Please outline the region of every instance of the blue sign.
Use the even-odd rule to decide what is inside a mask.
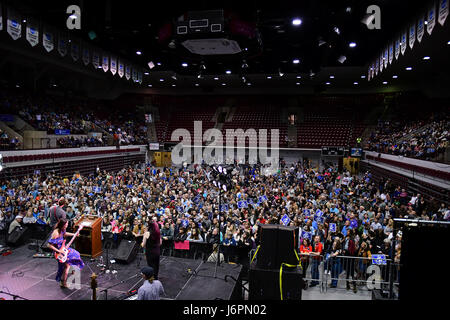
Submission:
[[[322,217],[323,216],[323,212],[319,209],[317,209],[316,212],[316,217]]]
[[[312,238],[312,233],[310,232],[302,231],[301,236],[302,239],[309,239],[311,242]]]
[[[180,206],[176,206],[176,210],[180,213],[182,213],[184,211],[182,207]]]
[[[69,130],[56,129],[55,131],[55,135],[70,135],[71,133],[71,131]]]
[[[324,217],[316,217],[315,220],[318,224],[324,224]]]
[[[282,217],[282,218],[281,220],[285,226],[288,226],[291,220],[286,214]]]
[[[383,254],[375,254],[377,255],[372,255],[372,264],[377,265],[386,265],[386,256]]]
[[[8,189],[7,192],[8,195],[12,197],[16,196],[15,195],[15,194],[14,190],[10,189]]]
[[[336,224],[335,223],[331,223],[329,227],[329,231],[333,233],[334,232],[336,232]]]
[[[187,220],[182,220],[181,225],[182,223],[182,226],[186,228],[189,224],[189,221]]]
[[[14,122],[14,117],[13,115],[5,114],[0,114],[0,121],[7,122]]]
[[[310,215],[310,210],[308,209],[304,209],[306,210],[303,210],[304,215],[307,217],[311,216]]]
[[[221,212],[224,211],[228,211],[229,209],[229,208],[228,204],[224,204],[220,206],[220,210]]]
[[[99,187],[93,187],[93,191],[96,193],[101,193],[101,188]]]

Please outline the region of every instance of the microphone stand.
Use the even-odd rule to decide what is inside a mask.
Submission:
[[[107,298],[108,290],[113,288],[114,287],[115,287],[128,281],[140,275],[138,274],[136,274],[134,275],[111,286],[106,288],[99,292],[105,292],[105,300],[107,300]]]

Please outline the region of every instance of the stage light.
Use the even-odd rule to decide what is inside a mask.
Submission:
[[[227,74],[231,74],[232,73],[231,70],[227,70],[226,73]]]
[[[246,84],[249,86],[253,85],[249,82]]]
[[[388,82],[384,81],[383,84],[384,85],[388,84]]]
[[[140,51],[136,51],[137,56],[138,55],[142,55],[142,52]]]
[[[194,85],[197,87],[200,85],[197,83]]]
[[[298,59],[294,59],[293,62],[293,64],[299,64],[300,62],[300,60]]]
[[[201,73],[199,73],[197,77],[198,79],[202,79],[203,77]]]
[[[336,77],[334,75],[329,75],[331,76],[328,78],[333,79]]]
[[[365,79],[366,77],[367,76],[363,75],[362,74],[361,79]]]
[[[222,86],[226,86],[226,84],[224,83],[222,83]]]
[[[188,67],[188,64],[186,63],[182,63],[183,68],[184,67]]]
[[[423,56],[423,60],[430,60],[430,57],[429,56],[425,56],[424,58]]]
[[[346,10],[347,13],[351,13],[352,9],[351,7],[347,7]]]
[[[358,85],[358,82],[355,82],[352,84],[357,85]]]
[[[330,82],[326,82],[326,85],[330,85],[331,83]]]
[[[412,67],[406,67],[405,70],[410,71],[412,70]]]
[[[241,68],[243,69],[247,69],[248,68],[248,64],[247,64],[246,60],[243,60]]]
[[[160,66],[163,64],[161,62],[157,62],[157,65]]]
[[[397,75],[392,75],[394,76],[391,78],[396,79],[399,77]]]
[[[172,87],[176,87],[176,84],[172,84]]]
[[[301,79],[301,76],[296,76],[297,79]]]
[[[320,39],[318,43],[318,45],[319,47],[327,43],[321,39]]]
[[[340,29],[338,27],[334,27],[334,29],[333,29],[336,34],[340,35]]]
[[[272,79],[272,77],[271,76],[267,76],[267,79]]]
[[[219,78],[218,77],[214,77],[214,80],[219,80]]]
[[[450,45],[450,41],[449,42],[448,40],[447,45]]]
[[[296,85],[300,85],[299,81],[298,83],[297,81]]]
[[[145,72],[144,75],[148,76],[150,74],[147,72]]]
[[[301,25],[302,24],[302,20],[298,18],[296,18],[292,20],[292,25],[297,26]]]
[[[351,42],[350,44],[349,42],[349,47],[352,48],[356,47],[356,43],[355,42]]]
[[[163,80],[162,78],[158,81],[163,82],[164,82],[164,78]]]
[[[148,87],[152,87],[152,84],[148,84]]]
[[[177,78],[176,74],[175,74],[171,76],[172,79],[176,81],[177,79]]]
[[[282,77],[284,76],[284,73],[281,72],[281,70],[279,70],[279,76]]]
[[[346,56],[341,55],[343,56],[341,56],[336,60],[342,64],[346,61],[347,57],[346,59]]]

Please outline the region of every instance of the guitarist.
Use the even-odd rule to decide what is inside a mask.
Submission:
[[[59,281],[61,288],[68,288],[66,283],[70,266],[75,266],[81,269],[84,267],[84,263],[81,258],[79,252],[69,247],[66,263],[62,263],[58,261],[58,271],[56,277],[56,281]],[[56,253],[65,253],[62,249],[63,244],[65,236],[72,237],[76,234],[66,232],[68,224],[67,220],[61,218],[56,225],[51,237],[48,243],[48,247],[52,249]]]

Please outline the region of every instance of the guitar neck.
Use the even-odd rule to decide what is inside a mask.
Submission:
[[[70,241],[70,242],[64,247],[69,248],[74,240],[77,236],[81,230],[81,228],[79,228]]]

